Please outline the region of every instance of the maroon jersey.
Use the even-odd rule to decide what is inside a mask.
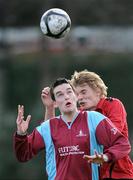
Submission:
[[[74,179],[83,180],[98,180],[99,178],[98,168],[99,166],[95,164],[89,164],[83,157],[84,154],[93,155],[95,150],[102,154],[103,150],[103,146],[107,148],[105,153],[108,157],[110,162],[114,162],[128,154],[130,152],[131,148],[127,138],[124,137],[117,129],[105,116],[97,112],[92,111],[88,112],[79,112],[74,118],[71,123],[67,123],[62,116],[54,118],[50,120],[46,121],[36,128],[30,135],[20,136],[15,133],[14,138],[14,145],[16,156],[20,162],[24,162],[29,160],[44,148],[46,152],[46,169],[48,176],[48,180],[76,180]]]

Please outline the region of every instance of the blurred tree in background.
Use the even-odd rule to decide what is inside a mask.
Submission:
[[[50,85],[52,81],[59,77],[63,77],[70,78],[75,70],[79,71],[85,69],[99,73],[109,88],[108,92],[109,96],[117,97],[121,99],[126,108],[128,117],[129,135],[132,145],[133,143],[132,139],[133,115],[132,93],[133,91],[133,52],[119,52],[112,53],[108,51],[100,51],[91,49],[91,51],[85,50],[84,41],[82,41],[80,48],[74,51],[69,48],[68,44],[72,44],[66,39],[65,51],[49,50],[49,42],[44,38],[42,38],[42,42],[37,44],[41,48],[37,51],[24,52],[13,51],[13,47],[7,43],[6,38],[7,38],[6,31],[9,27],[20,28],[21,30],[25,27],[29,27],[33,26],[39,28],[40,18],[46,9],[56,7],[61,8],[67,11],[71,18],[72,22],[72,27],[80,25],[89,26],[95,25],[98,26],[118,26],[126,29],[133,24],[133,4],[132,0],[77,0],[69,0],[65,1],[59,0],[22,0],[13,0],[15,1],[0,0],[0,29],[2,33],[0,35],[0,79],[1,83],[0,90],[0,130],[1,134],[0,139],[0,145],[1,149],[0,154],[0,159],[1,163],[0,168],[0,178],[6,180],[35,180],[46,179],[44,152],[40,153],[37,157],[26,163],[19,163],[16,159],[13,152],[13,146],[12,142],[13,134],[16,130],[16,126],[15,122],[17,113],[17,105],[22,103],[25,107],[25,117],[30,113],[32,116],[32,120],[30,125],[29,132],[43,120],[45,108],[42,105],[40,97],[42,88]],[[24,42],[20,46],[27,48],[33,45],[29,44],[27,47]],[[20,45],[18,42],[17,46],[19,50]],[[55,42],[56,46],[58,45],[58,41]],[[19,36],[23,36],[21,32]]]
[[[38,21],[39,23],[40,18],[44,11],[50,8],[57,7],[62,8],[68,12],[72,18],[73,25],[121,25],[131,25],[133,22],[133,11],[132,13],[133,5],[132,0],[88,0],[69,0],[65,1],[59,0],[44,0],[46,1],[40,0],[18,0],[10,1],[0,0],[0,15],[1,19],[0,24],[2,26],[38,26]]]

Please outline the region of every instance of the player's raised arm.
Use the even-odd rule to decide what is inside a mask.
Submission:
[[[29,123],[31,119],[31,115],[28,115],[25,121],[24,118],[24,106],[22,105],[18,105],[18,115],[16,120],[17,128],[17,134],[22,135],[26,135],[27,134],[28,126],[29,128]]]
[[[17,159],[21,162],[25,162],[29,160],[33,157],[40,151],[43,149],[44,149],[44,141],[42,137],[39,132],[38,132],[36,128],[35,128],[31,134],[28,134],[27,132],[29,125],[29,123],[31,119],[31,115],[28,115],[25,121],[24,118],[24,106],[22,105],[18,105],[18,113],[16,121],[17,127],[17,132],[14,133],[13,140],[13,145],[15,154]]]
[[[55,112],[54,103],[52,99],[51,100],[50,92],[50,88],[49,87],[45,87],[42,91],[41,95],[41,99],[43,104],[45,108],[45,112],[44,117],[45,120],[55,117]]]

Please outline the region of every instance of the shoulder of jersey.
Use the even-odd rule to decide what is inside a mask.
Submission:
[[[111,102],[115,99],[111,97],[107,97],[106,100],[107,101]]]

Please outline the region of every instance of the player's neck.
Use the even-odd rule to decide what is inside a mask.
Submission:
[[[72,122],[72,121],[77,115],[79,113],[78,110],[75,111],[67,113],[63,113],[62,116],[63,119],[67,122]]]

